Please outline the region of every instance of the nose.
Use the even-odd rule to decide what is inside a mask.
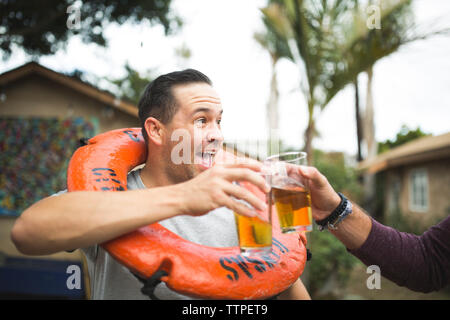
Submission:
[[[214,126],[214,128],[211,128],[208,132],[206,137],[208,142],[211,142],[222,143],[224,139],[223,135],[219,127],[218,126]]]

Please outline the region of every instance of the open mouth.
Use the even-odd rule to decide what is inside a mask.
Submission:
[[[203,151],[205,152],[197,153],[196,156],[195,163],[207,168],[208,168],[212,167],[216,153],[216,151]]]

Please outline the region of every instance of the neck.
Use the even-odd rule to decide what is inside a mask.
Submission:
[[[140,174],[142,181],[147,188],[161,187],[173,184],[173,183],[165,173],[165,170],[159,165],[158,161],[152,160],[154,161],[149,161],[148,158],[144,167],[141,171]]]
[[[142,181],[146,188],[151,188],[165,186],[172,184],[164,169],[163,150],[160,146],[149,143],[147,146],[147,150],[151,150],[153,151],[148,153],[145,165],[140,172],[140,176]],[[151,157],[149,154],[151,153]]]

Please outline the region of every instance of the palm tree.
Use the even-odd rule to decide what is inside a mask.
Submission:
[[[372,87],[374,65],[383,58],[397,52],[403,46],[414,41],[426,39],[435,35],[448,33],[449,29],[432,30],[432,28],[419,26],[415,23],[411,8],[412,0],[382,0],[378,1],[380,13],[380,28],[367,28],[367,9],[371,2],[363,6],[355,5],[353,18],[343,29],[344,38],[342,44],[338,46],[345,68],[335,68],[336,72],[331,79],[334,87],[329,92],[340,90],[348,83],[353,83],[355,88],[355,104],[358,144],[358,161],[363,160],[361,149],[362,142],[366,147],[365,159],[371,159],[377,155],[377,143],[375,139],[374,110]],[[362,117],[359,106],[358,82],[357,78],[360,73],[367,73],[367,83],[366,102]],[[374,191],[374,177],[366,174],[364,178],[364,182],[367,204],[373,203]]]
[[[277,81],[276,66],[279,60],[284,57],[292,60],[289,50],[285,42],[280,40],[270,23],[264,17],[263,21],[265,25],[266,29],[264,33],[255,33],[254,38],[263,48],[267,50],[271,58],[272,74],[271,79],[269,100],[268,100],[266,113],[267,117],[268,131],[268,135],[269,139],[268,144],[268,154],[273,154],[279,152],[279,137],[278,133],[279,125],[279,119],[278,106],[279,94]]]
[[[330,78],[334,71],[329,61],[334,61],[336,57],[336,51],[334,46],[336,42],[337,30],[344,16],[348,14],[349,5],[354,1],[337,0],[333,1],[298,0],[271,0],[268,6],[262,10],[265,19],[279,40],[284,42],[290,52],[289,57],[299,68],[302,80],[300,86],[307,101],[308,115],[307,127],[305,131],[305,150],[308,154],[309,162],[312,163],[312,143],[315,133],[316,120],[318,112],[322,110],[339,90],[331,95],[327,93],[332,86]]]
[[[377,145],[375,139],[374,112],[373,94],[372,90],[373,76],[373,69],[376,62],[389,55],[398,51],[401,46],[406,43],[412,41],[408,34],[408,30],[411,30],[414,22],[411,11],[411,0],[383,0],[379,2],[380,6],[380,24],[381,28],[361,28],[361,24],[365,21],[367,11],[367,7],[363,7],[358,11],[358,6],[355,11],[354,26],[356,32],[352,33],[347,33],[350,37],[349,47],[350,51],[348,54],[356,65],[355,69],[357,73],[364,72],[367,74],[367,86],[365,110],[363,117],[356,116],[362,118],[362,128],[359,133],[363,136],[357,140],[366,144],[366,158],[372,158],[376,156],[377,152]],[[354,82],[357,86],[357,74]]]
[[[377,61],[397,51],[405,44],[439,34],[447,34],[450,29],[432,30],[428,27],[417,26],[414,21],[411,10],[412,0],[380,0],[375,3],[380,5],[380,29],[369,29],[367,22],[367,8],[373,1],[343,0],[326,1],[310,0],[270,0],[268,6],[261,11],[277,37],[288,46],[291,59],[298,65],[302,78],[301,88],[307,100],[308,110],[308,124],[305,134],[305,151],[312,155],[312,141],[314,136],[317,113],[325,107],[339,91],[349,84],[354,84],[357,121],[358,141],[364,140],[367,145],[367,157],[376,155],[376,146],[373,119],[373,97],[372,93],[373,67]],[[363,72],[367,73],[368,80],[364,118],[359,113],[358,75]]]
[[[356,2],[353,11],[353,18],[342,28],[344,37],[342,43],[336,46],[339,50],[340,59],[334,63],[343,63],[344,68],[334,68],[336,72],[331,79],[333,86],[329,91],[331,100],[334,91],[339,91],[349,83],[353,83],[355,90],[355,106],[357,122],[358,152],[358,160],[362,160],[361,145],[363,139],[366,144],[367,153],[365,158],[370,158],[376,155],[377,150],[375,138],[374,115],[374,107],[372,90],[373,74],[374,65],[383,58],[397,52],[403,46],[414,41],[423,40],[435,35],[447,34],[450,29],[442,29],[434,30],[428,26],[420,26],[415,23],[411,8],[412,0],[378,0],[380,11],[380,28],[368,29],[367,20],[368,7],[371,2],[362,7]],[[361,73],[367,73],[367,88],[365,110],[363,117],[360,116],[358,85],[357,77]]]

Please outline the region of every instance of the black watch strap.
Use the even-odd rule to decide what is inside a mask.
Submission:
[[[342,215],[347,207],[347,204],[348,200],[342,193],[338,193],[339,197],[341,198],[341,202],[340,203],[332,213],[326,218],[325,219],[316,221],[316,224],[320,226],[322,230],[328,227],[329,224],[334,224],[338,218]]]

